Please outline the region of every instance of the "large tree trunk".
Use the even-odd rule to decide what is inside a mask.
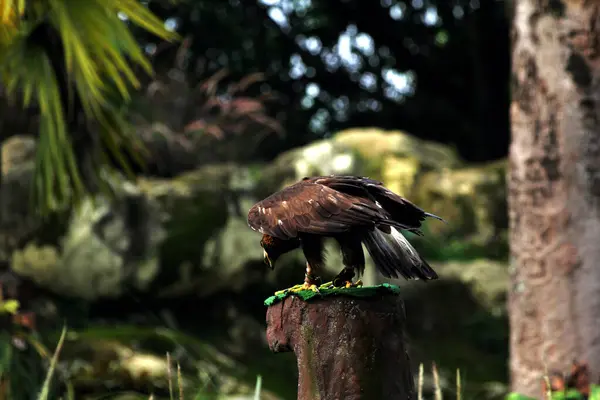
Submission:
[[[574,359],[590,362],[592,376],[600,376],[600,89],[600,1],[520,0],[515,3],[513,22],[512,101],[511,107],[512,141],[510,152],[509,192],[510,237],[512,258],[509,303],[511,331],[511,353],[510,368],[513,390],[537,397],[541,395],[541,378],[545,367],[565,371]]]

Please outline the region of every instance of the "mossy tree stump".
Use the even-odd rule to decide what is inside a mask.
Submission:
[[[373,287],[323,290],[321,295],[310,292],[301,292],[297,295],[284,295],[267,299],[267,340],[273,353],[294,351],[297,359],[298,371],[298,400],[380,400],[399,400],[414,399],[414,383],[404,336],[405,315],[403,303],[395,286],[385,284]]]

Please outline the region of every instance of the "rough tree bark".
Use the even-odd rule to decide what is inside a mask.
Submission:
[[[414,383],[404,337],[405,315],[402,300],[395,294],[384,294],[366,298],[356,298],[344,296],[331,296],[316,300],[304,301],[294,297],[289,297],[269,307],[267,313],[267,340],[272,351],[277,352],[293,351],[296,355],[299,375],[297,400],[349,400],[370,399],[403,400],[414,399]]]
[[[600,375],[600,57],[600,1],[520,0],[515,3],[512,38],[512,101],[511,105],[512,143],[510,150],[509,193],[509,207],[511,255],[511,286],[509,291],[510,333],[510,370],[513,390],[536,398],[541,395],[541,377],[545,367],[566,372],[574,359],[589,362],[592,376]]]

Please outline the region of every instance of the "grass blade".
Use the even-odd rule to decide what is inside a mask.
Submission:
[[[260,400],[260,395],[262,383],[262,376],[258,374],[257,378],[253,400]]]
[[[432,369],[434,384],[434,399],[437,400],[442,400],[442,394],[439,377],[437,366],[434,362],[432,365]]]
[[[461,369],[457,368],[456,373],[456,382],[457,400],[461,400],[462,396],[462,390],[461,379],[460,370]]]
[[[171,400],[175,400],[174,398],[173,383],[172,368],[172,364],[169,351],[166,353],[167,361],[167,375],[168,379],[169,395],[169,399]]]
[[[67,330],[65,325],[63,327],[60,338],[57,345],[48,370],[44,383],[37,400],[48,400],[50,389],[51,381],[58,362],[59,355],[62,349],[66,335]]]
[[[418,383],[418,390],[417,399],[419,400],[423,400],[423,395],[424,375],[424,368],[423,363],[419,363]]]

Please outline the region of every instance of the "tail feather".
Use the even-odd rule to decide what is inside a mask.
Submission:
[[[428,217],[434,218],[446,223],[446,221],[437,215],[427,212],[411,202],[386,188],[381,185],[368,184],[369,192],[374,198],[377,203],[387,212],[388,212],[393,220],[401,223],[411,228],[419,228],[422,222]]]
[[[395,227],[391,227],[391,234],[385,234],[381,231],[377,229],[368,232],[364,235],[363,240],[366,248],[374,262],[376,267],[382,275],[388,278],[398,278],[401,276],[406,279],[413,279],[430,280],[437,279],[438,275],[418,253],[403,235]]]
[[[447,224],[447,221],[440,217],[434,214],[427,212],[426,212],[423,214],[427,217],[430,217],[438,220],[443,222]]]

